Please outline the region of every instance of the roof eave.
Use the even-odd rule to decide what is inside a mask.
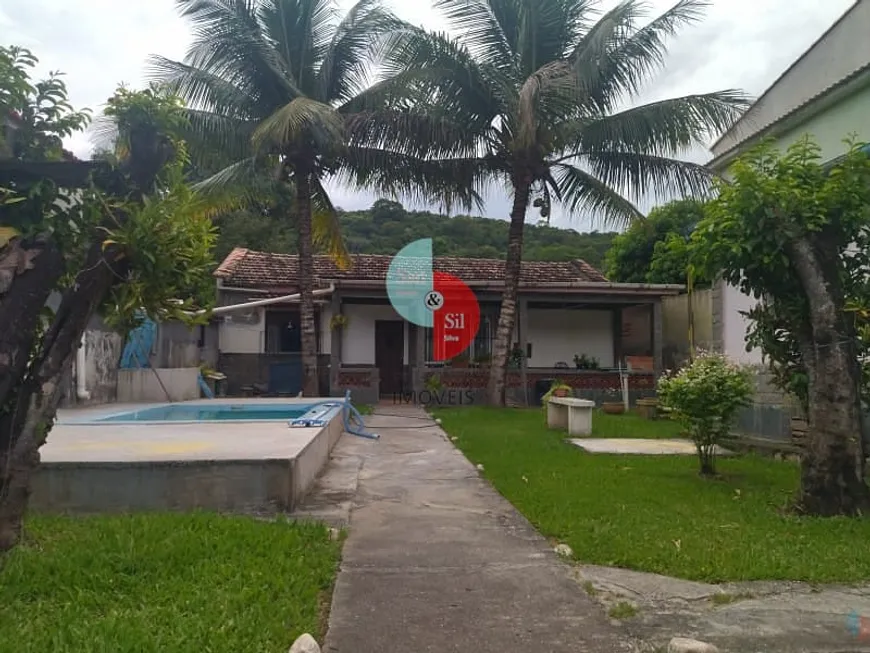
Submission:
[[[730,149],[717,156],[705,165],[709,169],[715,173],[722,174],[734,160],[765,138],[770,137],[776,137],[793,129],[808,121],[817,115],[843,99],[863,90],[870,82],[870,62],[868,65],[854,72],[851,77],[844,78],[837,84],[831,86],[827,91],[779,118],[736,144]]]

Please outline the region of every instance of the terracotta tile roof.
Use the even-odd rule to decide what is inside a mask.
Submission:
[[[214,273],[216,277],[221,278],[227,286],[259,288],[280,287],[295,287],[298,276],[298,257],[294,255],[265,253],[236,247],[226,258]],[[340,270],[328,256],[314,256],[315,277],[320,281],[315,285],[325,285],[325,280],[354,280],[378,282],[384,282],[392,256],[387,255],[352,255],[349,269]],[[521,284],[532,286],[537,283],[572,282],[607,282],[606,278],[597,270],[580,259],[566,262],[524,262],[521,271]],[[504,275],[504,261],[496,259],[434,257],[434,270],[454,275],[466,282],[501,281]]]

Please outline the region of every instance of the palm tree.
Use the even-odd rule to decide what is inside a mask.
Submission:
[[[444,178],[475,192],[460,199],[471,200],[495,182],[504,185],[512,195],[504,290],[494,346],[488,392],[490,403],[503,404],[508,349],[514,329],[525,217],[531,203],[546,216],[556,200],[572,213],[583,209],[600,217],[607,226],[624,225],[643,216],[634,203],[640,198],[670,199],[675,194],[701,196],[709,187],[709,173],[700,165],[671,158],[705,142],[713,134],[729,127],[749,104],[740,92],[731,90],[669,99],[636,106],[629,106],[645,82],[664,62],[665,40],[683,26],[700,18],[706,1],[682,0],[659,17],[643,25],[643,3],[639,0],[624,0],[605,14],[595,10],[596,0],[435,0],[457,34],[455,40],[420,29],[405,28],[394,33],[387,65],[389,75],[417,94],[416,104],[403,104],[407,115],[426,114],[441,127],[426,134],[429,156],[420,172],[444,174]],[[403,154],[415,154],[411,128],[404,137],[381,137],[383,145]]]
[[[345,254],[335,211],[323,184],[325,179],[346,170],[360,178],[375,179],[383,171],[357,168],[362,165],[378,166],[382,161],[353,151],[348,123],[352,117],[357,129],[364,129],[367,114],[376,106],[380,90],[367,84],[372,61],[382,37],[401,24],[375,0],[361,0],[342,18],[331,0],[176,0],[182,15],[193,23],[194,40],[183,62],[153,57],[153,77],[187,102],[190,131],[186,136],[199,167],[216,171],[199,186],[242,198],[262,193],[264,176],[281,186],[276,197],[291,193],[298,240],[304,394],[317,395],[317,351],[313,295],[313,246],[323,245],[341,261]]]

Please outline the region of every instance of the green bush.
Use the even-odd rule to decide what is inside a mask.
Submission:
[[[682,423],[697,448],[701,475],[715,475],[714,460],[715,446],[728,434],[738,410],[749,403],[753,393],[752,373],[750,369],[731,362],[722,354],[702,353],[690,364],[674,374],[665,373],[658,382],[658,396],[662,405],[672,418]]]

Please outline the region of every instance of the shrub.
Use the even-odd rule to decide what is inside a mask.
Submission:
[[[714,462],[715,446],[728,434],[738,410],[749,403],[753,393],[752,373],[749,368],[735,364],[720,354],[702,353],[691,363],[674,374],[665,373],[658,382],[658,395],[661,403],[671,417],[684,425],[698,452],[701,474],[711,476],[715,474]]]

